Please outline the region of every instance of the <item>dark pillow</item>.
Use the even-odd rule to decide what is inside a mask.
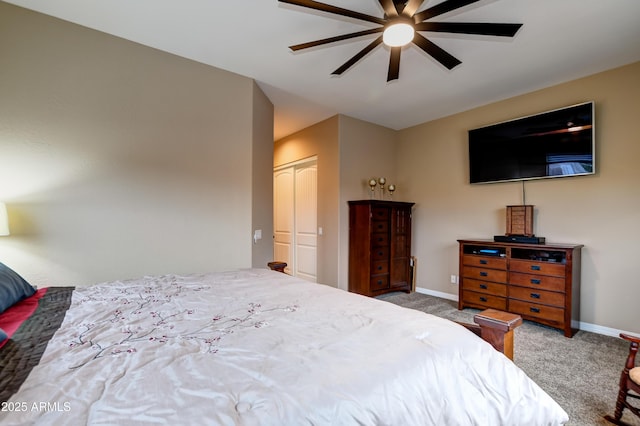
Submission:
[[[35,288],[14,271],[2,263],[0,263],[0,312],[2,312],[17,302],[30,296],[36,292]]]
[[[6,338],[7,340],[8,336],[0,327],[0,343],[2,343]]]

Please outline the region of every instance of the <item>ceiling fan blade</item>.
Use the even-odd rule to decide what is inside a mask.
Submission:
[[[458,59],[448,53],[438,46],[421,35],[416,32],[413,42],[424,51],[450,70],[461,63]]]
[[[400,59],[402,47],[392,47],[391,50],[389,66],[388,73],[387,82],[398,79],[399,75]]]
[[[416,31],[428,31],[449,33],[468,34],[486,35],[497,36],[513,37],[522,25],[523,24],[493,23],[460,23],[438,22],[422,22],[415,25]]]
[[[427,19],[434,17],[479,1],[480,0],[447,0],[441,3],[416,14],[414,17],[415,22],[421,22]]]
[[[411,17],[415,14],[422,4],[423,4],[424,0],[409,0],[405,6],[402,12],[405,15]]]
[[[379,0],[379,2],[383,9],[387,17],[396,17],[398,16],[398,12],[396,8],[395,4],[393,0]]]
[[[326,4],[311,0],[277,0],[280,2],[296,5],[309,8],[316,10],[352,18],[384,25],[385,21],[384,19],[346,9]]]
[[[378,28],[356,32],[328,38],[305,43],[289,46],[290,50],[296,51],[304,49],[318,46],[331,43],[350,39],[362,36],[383,32],[385,28],[382,27]]]
[[[345,71],[352,66],[361,59],[372,50],[376,47],[382,43],[382,36],[381,35],[359,52],[332,73],[332,75],[341,75]]]

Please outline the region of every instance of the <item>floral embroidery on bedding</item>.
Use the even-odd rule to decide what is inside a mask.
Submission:
[[[289,313],[298,311],[298,305],[264,308],[261,303],[252,302],[245,306],[212,315],[207,315],[206,309],[195,307],[183,307],[195,293],[209,288],[209,286],[178,283],[177,276],[165,276],[142,285],[134,285],[130,287],[115,287],[90,292],[73,304],[96,304],[95,317],[78,325],[68,346],[73,355],[82,359],[69,369],[77,369],[101,358],[134,354],[145,349],[157,350],[158,345],[170,343],[189,344],[198,344],[202,353],[216,354],[220,351],[225,337],[236,332],[267,327],[269,322],[259,317],[266,313]],[[107,313],[101,320],[97,318]],[[162,281],[169,279],[168,283]]]

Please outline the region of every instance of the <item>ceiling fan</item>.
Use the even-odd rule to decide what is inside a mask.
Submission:
[[[387,81],[398,79],[402,46],[413,43],[448,69],[452,69],[462,62],[423,36],[420,32],[434,32],[513,37],[523,24],[491,23],[425,22],[430,19],[479,1],[480,0],[447,0],[421,11],[417,12],[425,0],[378,0],[384,11],[382,18],[311,0],[278,0],[282,2],[381,25],[378,27],[300,44],[289,46],[291,50],[296,51],[363,36],[382,33],[378,37],[332,73],[332,75],[340,75],[383,42],[391,49]]]

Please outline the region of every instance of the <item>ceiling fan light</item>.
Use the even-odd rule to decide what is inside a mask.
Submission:
[[[406,45],[412,41],[414,37],[415,33],[414,27],[407,23],[402,22],[390,25],[384,30],[383,35],[383,41],[387,46],[394,47],[400,47]]]

